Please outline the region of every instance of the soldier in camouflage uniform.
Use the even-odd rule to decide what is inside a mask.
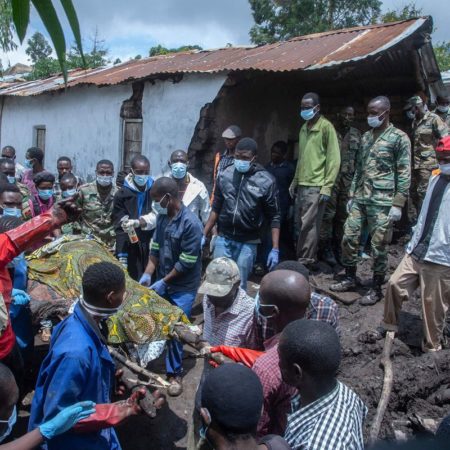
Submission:
[[[346,209],[348,201],[348,196],[356,166],[356,163],[361,143],[361,135],[360,131],[351,125],[355,117],[354,107],[348,106],[341,111],[338,115],[338,123],[336,129],[340,148],[341,160],[340,171],[333,190],[331,198],[327,204],[324,215],[320,235],[320,259],[332,266],[337,264],[334,252],[333,239],[339,246],[339,250],[342,241],[344,224],[348,214]]]
[[[96,181],[83,185],[79,190],[78,204],[82,209],[82,213],[79,220],[79,225],[81,233],[86,235],[91,234],[103,241],[109,248],[113,248],[115,241],[115,235],[114,228],[111,217],[113,206],[113,199],[117,189],[113,181],[114,169],[113,162],[106,160],[102,160],[97,163],[96,170]]]
[[[413,96],[408,100],[407,104],[404,108],[408,117],[413,120],[412,127],[413,165],[414,169],[412,174],[411,195],[418,216],[427,190],[429,180],[432,172],[438,166],[436,161],[435,150],[437,143],[440,139],[448,134],[448,127],[437,114],[427,111],[423,101],[419,96]]]
[[[441,119],[450,129],[450,96],[437,96],[436,101],[436,108],[435,112]]]
[[[342,262],[345,267],[346,273],[344,280],[331,286],[331,290],[340,292],[350,290],[356,286],[356,268],[358,261],[358,251],[362,230],[366,224],[372,239],[371,243],[374,262],[373,286],[367,295],[361,299],[361,304],[366,305],[374,304],[383,298],[381,289],[387,270],[387,255],[388,243],[392,222],[400,220],[410,185],[411,147],[410,140],[406,134],[392,125],[389,120],[390,108],[389,98],[377,97],[368,104],[368,124],[372,129],[365,133],[362,138],[360,155],[350,190],[348,207],[349,215],[345,223],[342,247]]]

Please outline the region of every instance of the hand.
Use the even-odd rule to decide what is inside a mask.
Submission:
[[[13,289],[12,292],[11,296],[12,298],[13,304],[18,305],[25,305],[29,304],[30,300],[30,296],[24,291],[19,289]]]
[[[47,422],[46,422],[39,426],[40,433],[47,439],[51,439],[56,436],[65,432],[72,428],[78,421],[86,418],[95,412],[95,403],[91,401],[84,401],[65,408],[57,414],[54,418]]]
[[[401,208],[396,206],[392,206],[390,209],[388,216],[389,220],[392,222],[396,222],[400,220],[402,216],[402,210]]]
[[[289,188],[289,193],[292,199],[296,198],[295,197],[297,186],[293,183],[292,182]]]
[[[128,232],[129,229],[134,228],[139,228],[140,226],[140,221],[136,219],[131,219],[129,220],[125,220],[121,222],[121,226],[124,231],[127,232]]]
[[[202,250],[205,245],[206,243],[206,237],[203,235],[202,234],[201,245]]]
[[[331,197],[329,195],[321,194],[319,198],[319,203],[325,203],[329,201]]]
[[[204,346],[199,350],[199,355],[202,356],[206,356],[210,354],[211,352],[211,348],[212,348],[209,344]]]
[[[267,263],[268,270],[271,271],[279,262],[279,249],[275,249],[273,248],[270,252],[268,256]]]
[[[347,214],[350,214],[351,208],[352,208],[353,200],[352,198],[348,200],[346,207]]]
[[[166,293],[167,287],[167,286],[166,282],[162,279],[157,281],[152,285],[151,284],[150,289],[154,290],[158,295],[162,296]]]
[[[68,222],[76,221],[80,215],[83,210],[77,205],[76,201],[78,197],[78,194],[75,195],[66,199],[59,201],[55,203],[52,209],[52,214],[54,221],[56,225],[62,225]]]
[[[118,396],[122,396],[125,394],[126,390],[126,386],[122,380],[123,372],[122,368],[115,371],[115,382],[116,380],[115,387],[115,394]]]
[[[146,273],[144,272],[139,281],[139,284],[144,286],[149,287],[151,283],[151,274]]]

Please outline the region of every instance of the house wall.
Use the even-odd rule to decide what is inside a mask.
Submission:
[[[51,172],[56,172],[56,161],[59,156],[68,156],[72,158],[76,173],[86,180],[92,179],[97,161],[101,159],[110,159],[117,167],[120,160],[119,156],[121,129],[120,109],[123,101],[132,95],[131,84],[104,88],[90,87],[74,87],[65,92],[49,93],[31,97],[5,97],[1,123],[1,135],[0,146],[11,145],[16,148],[18,161],[24,161],[26,149],[34,145],[33,138],[34,126],[41,125],[46,126],[45,165]]]

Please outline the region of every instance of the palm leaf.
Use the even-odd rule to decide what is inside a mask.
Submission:
[[[12,0],[12,15],[13,21],[21,44],[25,37],[29,21],[30,7],[29,0]]]
[[[83,62],[84,66],[86,66],[86,63],[82,47],[82,42],[79,22],[72,0],[61,0],[61,3],[65,12],[71,28],[74,35],[76,44]]]

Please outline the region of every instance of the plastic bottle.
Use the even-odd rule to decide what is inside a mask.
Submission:
[[[133,245],[134,244],[139,242],[139,239],[135,230],[134,227],[127,227],[126,230],[127,233],[130,241]],[[129,216],[127,215],[121,219],[122,224],[123,223],[129,220]]]

